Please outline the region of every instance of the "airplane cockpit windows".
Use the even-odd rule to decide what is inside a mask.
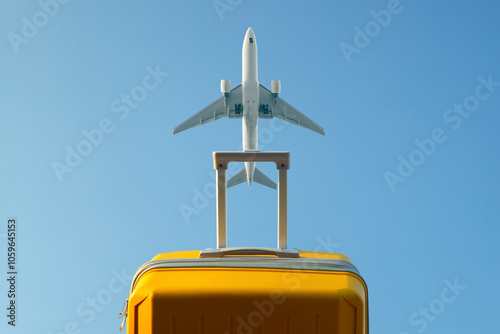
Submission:
[[[249,42],[252,43],[253,43],[253,38],[249,38]]]

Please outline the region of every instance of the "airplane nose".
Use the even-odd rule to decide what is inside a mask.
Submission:
[[[251,27],[249,27],[246,33],[246,37],[255,37],[253,30]]]

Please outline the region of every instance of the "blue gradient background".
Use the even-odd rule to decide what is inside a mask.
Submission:
[[[215,199],[196,192],[213,194],[212,150],[237,150],[241,144],[241,121],[225,119],[172,136],[172,128],[220,96],[220,79],[231,79],[233,87],[241,82],[241,48],[247,27],[253,27],[259,47],[259,81],[268,88],[272,79],[282,80],[281,97],[326,129],[326,138],[292,124],[270,133],[270,121],[259,121],[260,130],[268,129],[261,145],[266,150],[291,150],[292,168],[289,173],[289,244],[290,248],[331,250],[349,255],[369,285],[370,333],[497,333],[500,262],[500,176],[500,86],[455,130],[442,118],[445,111],[474,93],[480,76],[500,82],[499,3],[492,1],[441,2],[400,0],[399,12],[349,63],[339,47],[342,42],[354,45],[355,27],[363,29],[373,18],[369,11],[386,9],[389,1],[236,1],[219,17],[212,1],[128,1],[99,2],[69,1],[16,53],[9,40],[9,33],[21,34],[24,16],[29,20],[42,9],[36,1],[4,1],[0,4],[1,67],[0,80],[0,269],[0,320],[0,333],[116,333],[121,323],[117,316],[128,293],[130,278],[138,267],[158,253],[215,247]],[[229,246],[276,246],[276,192],[258,185],[240,186],[228,191]],[[6,325],[6,222],[11,215],[18,218],[18,327]],[[64,174],[60,183],[52,168],[53,161],[64,163],[67,145],[74,149],[85,138],[81,131],[95,129],[105,117],[112,121],[114,128],[71,173]],[[442,128],[447,139],[392,192],[383,173],[397,173],[400,155],[407,159],[417,147],[414,141],[429,138],[435,128]],[[147,67],[170,73],[123,121],[111,108],[112,102],[142,83]],[[455,280],[468,288],[429,321],[418,314],[422,308],[437,307],[446,282]],[[275,180],[278,176],[271,164],[261,164],[261,169]],[[196,211],[187,218],[180,211],[189,207]],[[125,272],[126,279],[116,280],[117,272]],[[417,324],[408,320],[417,311]]]

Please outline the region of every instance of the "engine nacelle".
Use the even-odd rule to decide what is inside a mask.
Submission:
[[[274,96],[278,96],[281,90],[281,87],[280,80],[272,80],[271,83],[271,91]]]
[[[221,91],[225,97],[231,90],[231,80],[221,80]]]

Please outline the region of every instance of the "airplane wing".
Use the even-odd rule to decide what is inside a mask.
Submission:
[[[325,130],[313,121],[282,99],[274,94],[264,86],[260,84],[259,92],[260,96],[259,117],[262,118],[271,118],[275,117],[311,130],[323,135],[325,135]]]
[[[230,91],[230,93],[225,97],[221,97],[176,127],[174,129],[173,133],[174,135],[185,130],[217,120],[223,117],[236,118],[242,118],[242,93],[241,84]]]

